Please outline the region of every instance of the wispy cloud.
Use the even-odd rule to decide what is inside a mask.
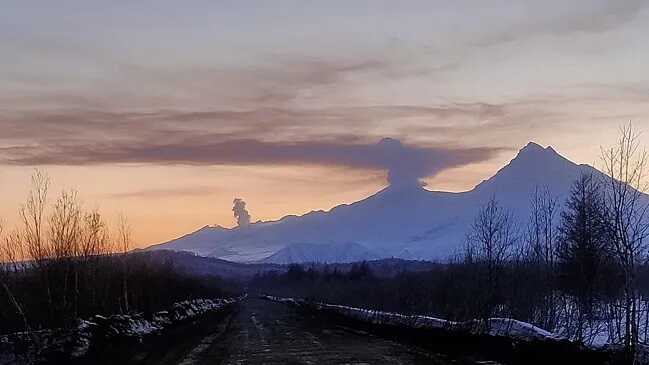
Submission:
[[[577,33],[600,33],[616,29],[634,20],[639,13],[649,6],[646,0],[631,0],[625,1],[607,0],[589,1],[582,1],[562,2],[554,6],[547,4],[542,5],[554,10],[548,14],[542,9],[535,9],[531,4],[527,4],[529,8],[520,21],[508,23],[504,29],[496,31],[486,31],[484,36],[471,42],[475,45],[487,46],[510,42],[544,35],[557,36],[568,36]],[[519,3],[520,6],[525,7],[525,3]]]
[[[386,139],[379,143],[380,136],[366,132],[373,130],[386,121],[405,119],[451,120],[455,118],[486,119],[501,116],[504,111],[500,106],[484,104],[462,104],[438,107],[402,106],[404,105],[323,109],[319,110],[265,109],[246,111],[203,111],[199,112],[161,111],[153,113],[114,113],[90,111],[73,111],[51,114],[20,115],[16,119],[6,116],[0,120],[0,124],[6,132],[0,139],[4,146],[0,150],[0,161],[6,164],[26,166],[37,165],[62,165],[83,166],[107,164],[211,165],[312,165],[388,171],[390,183],[415,182],[420,178],[434,175],[445,169],[490,159],[503,149],[496,147],[469,147],[441,145],[402,145],[399,141]],[[348,126],[351,122],[362,128],[366,133],[352,134]]]
[[[133,140],[156,140],[181,139],[204,133],[218,134],[223,138],[252,138],[278,136],[297,138],[301,135],[307,139],[311,133],[322,137],[324,129],[337,138],[341,131],[348,133],[351,127],[358,126],[366,130],[385,122],[423,120],[433,123],[441,121],[452,122],[457,118],[478,121],[501,118],[507,113],[507,106],[481,103],[466,103],[437,106],[388,105],[345,107],[334,107],[314,109],[284,108],[259,108],[241,111],[231,110],[160,110],[153,112],[115,112],[96,110],[74,109],[56,111],[8,112],[0,111],[0,126],[3,131],[0,140],[18,140],[26,138],[44,145],[49,141],[68,142],[91,139],[96,140],[119,138]]]
[[[413,74],[422,71],[409,69],[407,62],[397,64],[392,60],[383,56],[357,55],[348,58],[334,56],[330,59],[321,59],[302,56],[260,56],[256,64],[238,65],[186,65],[168,67],[152,64],[142,65],[104,56],[103,50],[85,50],[90,54],[97,53],[96,60],[91,58],[91,68],[95,70],[91,77],[73,70],[58,70],[58,79],[52,80],[46,63],[38,69],[9,70],[3,78],[19,86],[19,93],[8,89],[0,93],[0,103],[14,107],[54,106],[58,108],[97,108],[105,110],[146,108],[179,107],[216,107],[221,109],[227,107],[233,110],[246,110],[254,108],[277,108],[295,104],[336,90],[341,93],[359,78],[381,79]],[[34,58],[38,60],[49,58],[41,55]]]
[[[146,189],[134,191],[111,193],[104,196],[108,198],[123,199],[158,199],[184,197],[204,197],[215,193],[216,191],[215,187],[203,186],[193,186],[189,187],[170,188],[160,189]]]

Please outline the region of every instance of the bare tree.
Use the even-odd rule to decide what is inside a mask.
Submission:
[[[8,298],[9,302],[14,308],[19,317],[21,317],[25,331],[30,331],[30,326],[24,311],[18,300],[13,293],[10,287],[10,279],[12,275],[15,275],[18,268],[19,254],[17,248],[17,244],[19,244],[19,237],[15,234],[11,234],[5,237],[3,236],[4,232],[3,222],[0,219],[0,285]]]
[[[103,254],[110,254],[111,248],[109,245],[109,235],[107,227],[101,214],[96,210],[86,213],[83,220],[82,237],[80,251],[79,255],[86,261]]]
[[[606,180],[605,199],[609,225],[608,233],[612,252],[615,260],[622,272],[624,283],[623,291],[624,331],[624,345],[631,364],[634,360],[635,349],[638,342],[638,312],[637,271],[646,249],[646,239],[649,232],[649,223],[647,213],[649,203],[643,193],[647,187],[645,180],[645,170],[647,162],[647,152],[639,147],[639,134],[634,130],[632,124],[628,125],[620,129],[620,136],[617,144],[610,148],[602,150],[602,159],[604,170],[609,176]]]
[[[129,223],[127,216],[123,214],[118,215],[117,232],[117,246],[117,252],[126,253],[131,250],[132,246],[132,229]]]
[[[49,218],[48,224],[49,232],[49,249],[50,277],[55,281],[57,286],[51,290],[58,294],[55,299],[55,311],[60,317],[60,313],[71,313],[72,317],[76,316],[78,292],[78,269],[77,258],[79,251],[81,231],[81,208],[75,191],[63,191],[54,203],[52,213]]]
[[[536,187],[530,202],[530,215],[527,230],[527,240],[524,255],[533,268],[539,271],[539,276],[543,279],[538,283],[540,291],[545,294],[538,299],[540,303],[538,323],[545,329],[552,330],[556,327],[557,313],[557,305],[554,290],[556,267],[556,252],[557,248],[555,227],[558,214],[558,207],[557,198],[553,196],[547,187],[543,188]]]
[[[483,282],[483,297],[480,302],[482,319],[486,320],[493,315],[499,300],[499,293],[501,288],[502,270],[506,263],[510,259],[513,249],[518,238],[514,226],[514,220],[512,214],[504,208],[492,197],[480,211],[475,219],[467,238],[466,262],[477,268],[477,279]]]
[[[82,222],[80,251],[78,259],[82,278],[85,280],[84,285],[89,291],[87,300],[89,304],[93,308],[97,306],[98,299],[97,286],[93,283],[100,277],[99,266],[104,256],[112,253],[108,229],[101,214],[96,209],[85,214]]]
[[[122,253],[122,265],[123,273],[122,288],[123,312],[129,312],[129,307],[128,274],[129,270],[127,253],[131,249],[132,241],[132,232],[126,216],[124,214],[120,214],[118,218],[117,236],[117,252]]]
[[[31,188],[28,195],[26,203],[20,208],[20,215],[23,225],[22,233],[19,241],[25,254],[25,258],[30,260],[31,265],[38,275],[45,288],[48,307],[51,311],[54,305],[54,301],[52,297],[52,289],[48,264],[48,259],[51,255],[50,247],[47,242],[46,231],[46,207],[50,181],[49,177],[42,171],[36,170],[31,178]]]
[[[558,205],[557,200],[546,187],[541,189],[537,187],[532,195],[531,204],[530,222],[528,226],[527,239],[531,257],[535,261],[551,269],[554,267],[556,256],[556,234],[555,230],[558,213]]]
[[[80,255],[81,251],[81,231],[82,215],[77,193],[74,191],[63,191],[54,204],[53,211],[49,221],[50,237],[50,254],[52,258],[66,259],[70,259]]]
[[[48,176],[41,171],[36,170],[31,179],[31,188],[25,205],[21,208],[20,213],[24,227],[24,240],[28,257],[33,260],[35,265],[42,265],[50,254],[47,244],[45,234],[45,211],[50,181]]]

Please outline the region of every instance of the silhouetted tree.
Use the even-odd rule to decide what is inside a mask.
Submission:
[[[549,330],[555,329],[557,318],[557,306],[554,289],[556,273],[556,258],[557,254],[556,231],[557,218],[559,214],[557,199],[553,196],[547,187],[542,189],[537,187],[532,195],[530,207],[530,215],[527,233],[525,250],[522,256],[529,265],[530,270],[538,270],[538,280],[534,282],[538,287],[540,296],[534,299],[540,303],[538,324]]]
[[[129,268],[127,254],[131,248],[132,242],[132,235],[131,228],[125,215],[121,213],[118,218],[117,227],[117,252],[121,252],[122,270],[122,302],[123,312],[130,312],[129,301],[129,295],[128,282]]]
[[[637,277],[639,264],[645,260],[646,241],[649,230],[649,220],[648,214],[649,204],[643,192],[647,190],[645,171],[648,156],[646,151],[640,149],[639,140],[639,135],[630,124],[620,129],[620,136],[616,145],[602,152],[602,159],[607,176],[604,192],[607,216],[609,241],[614,258],[622,273],[624,284],[623,288],[624,336],[623,340],[629,363],[633,363],[635,359],[635,352],[638,341],[638,292]]]
[[[561,216],[560,231],[560,242],[558,249],[560,280],[561,286],[565,292],[575,298],[577,311],[576,326],[574,337],[579,341],[584,341],[584,326],[586,321],[594,319],[594,307],[602,288],[604,268],[607,259],[606,250],[607,239],[605,210],[600,181],[590,173],[584,173],[574,182],[564,211]]]
[[[511,257],[512,251],[518,237],[515,230],[512,214],[504,208],[492,197],[485,206],[481,208],[473,224],[467,238],[466,263],[472,266],[474,270],[477,287],[481,288],[476,299],[480,303],[482,318],[486,320],[494,314],[494,310],[501,299],[501,289],[504,266]]]

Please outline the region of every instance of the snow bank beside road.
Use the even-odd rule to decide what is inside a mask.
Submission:
[[[347,306],[322,303],[312,303],[299,299],[264,296],[264,298],[272,301],[292,304],[300,306],[308,306],[318,310],[332,312],[348,318],[377,325],[384,325],[408,328],[445,330],[449,331],[505,337],[525,341],[539,340],[556,341],[566,341],[565,337],[547,331],[528,323],[508,318],[490,318],[487,325],[483,320],[474,320],[462,322],[456,322],[428,316],[414,315],[409,315],[358,308]]]
[[[167,326],[194,318],[210,312],[221,310],[225,307],[241,300],[243,298],[237,298],[233,299],[199,299],[175,303],[169,311],[161,311],[154,314],[150,320],[144,318],[142,314],[124,315],[114,315],[107,317],[96,315],[89,322],[89,326],[96,326],[100,328],[99,332],[103,334],[107,337],[139,337],[160,331]]]
[[[170,326],[196,318],[208,313],[217,312],[243,300],[245,296],[229,299],[199,299],[180,302],[173,304],[169,310],[157,312],[150,319],[146,319],[142,313],[106,316],[96,315],[88,320],[79,320],[76,328],[69,330],[57,329],[37,331],[29,333],[23,332],[0,336],[0,365],[17,363],[26,364],[41,362],[45,358],[54,354],[65,354],[72,358],[79,358],[87,354],[93,344],[102,341],[110,341],[114,339],[130,339],[141,342],[142,337],[160,332]]]
[[[565,355],[569,354],[576,363],[618,363],[623,353],[623,347],[618,344],[589,344],[585,345],[574,342],[564,335],[550,332],[529,323],[507,318],[490,318],[487,322],[480,320],[457,322],[428,316],[410,315],[358,308],[349,306],[310,302],[302,299],[276,297],[267,295],[262,297],[271,301],[285,303],[318,311],[333,313],[349,319],[378,326],[391,326],[403,329],[416,329],[446,331],[443,336],[454,334],[465,334],[479,336],[490,336],[496,339],[503,339],[516,345],[512,348],[520,349],[524,347],[528,349],[534,349],[536,355],[551,358],[556,354],[558,361],[567,361]],[[638,344],[636,359],[638,364],[649,364],[649,344]],[[596,359],[592,362],[584,362],[583,359]]]

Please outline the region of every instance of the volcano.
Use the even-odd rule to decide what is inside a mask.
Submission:
[[[566,198],[573,181],[583,172],[602,174],[588,165],[578,165],[561,156],[551,147],[545,148],[532,142],[519,151],[515,158],[492,177],[482,182],[470,191],[455,193],[428,190],[416,184],[394,184],[363,200],[350,204],[340,205],[328,211],[314,211],[301,216],[288,216],[276,221],[258,222],[239,228],[206,227],[177,239],[148,248],[194,252],[199,255],[239,262],[289,263],[294,262],[346,262],[391,257],[421,260],[445,260],[460,252],[471,224],[480,208],[493,196],[524,225],[529,217],[531,195],[539,188],[548,189],[561,203]]]

